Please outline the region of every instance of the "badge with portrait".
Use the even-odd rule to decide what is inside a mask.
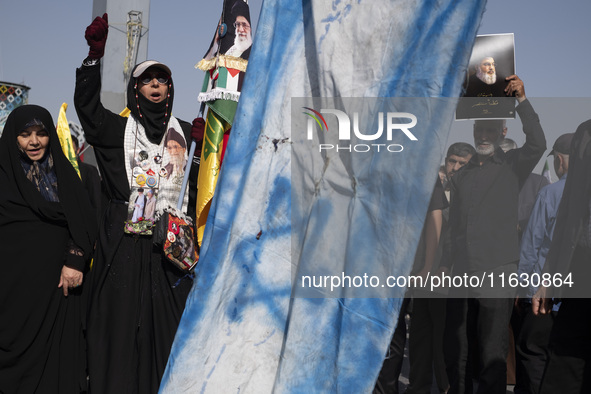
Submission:
[[[156,150],[152,152],[145,148],[139,150],[135,147],[129,153],[129,166],[131,173],[130,181],[131,189],[130,198],[128,204],[128,214],[124,229],[125,233],[143,235],[152,235],[155,220],[156,204],[157,203],[159,178],[155,171],[155,167],[150,157],[155,155]]]
[[[169,207],[165,209],[156,224],[153,239],[154,243],[162,247],[165,257],[178,268],[183,271],[189,271],[193,269],[197,263],[199,258],[196,236],[192,221],[188,216],[183,213],[182,208],[190,170],[191,161],[187,160],[183,173],[184,174],[177,203],[176,209]],[[192,141],[189,154],[189,158],[193,156],[196,144]]]
[[[170,213],[162,216],[167,225],[166,232],[166,237],[164,241],[163,248],[164,253],[167,259],[180,269],[184,271],[190,271],[198,263],[198,255],[195,243],[195,236],[193,226],[185,219]]]
[[[504,90],[508,83],[505,78],[515,74],[515,63],[514,34],[481,35],[476,37],[463,88],[464,94],[459,100],[456,111],[456,120],[471,119],[515,119],[515,97],[506,96]]]
[[[154,227],[155,212],[157,197],[157,190],[146,186],[147,187],[132,187],[131,196],[128,206],[128,211],[127,220],[125,221],[124,232],[130,234],[147,235],[151,235]]]

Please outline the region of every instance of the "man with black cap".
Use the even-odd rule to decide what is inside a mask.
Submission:
[[[509,78],[505,92],[509,96],[514,94],[519,103],[516,109],[522,122],[526,140],[523,147],[504,153],[498,145],[503,136],[504,122],[497,120],[476,121],[474,125],[474,135],[476,154],[451,180],[452,199],[450,208],[451,252],[446,259],[453,264],[453,276],[497,279],[516,272],[519,255],[519,244],[517,230],[517,208],[519,188],[536,165],[546,149],[544,134],[537,115],[525,95],[523,82],[514,74]],[[506,360],[509,347],[507,329],[513,305],[514,290],[508,287],[490,286],[490,280],[478,287],[471,281],[463,287],[450,289],[447,309],[444,351],[450,387],[449,393],[472,392],[472,382],[470,353],[475,354],[472,346],[477,346],[479,358],[478,392],[504,393],[506,389]]]
[[[163,63],[153,60],[142,62],[133,69],[127,90],[127,107],[130,111],[129,117],[120,116],[104,108],[100,100],[101,81],[100,60],[103,56],[108,32],[107,13],[93,21],[86,30],[85,37],[90,48],[88,56],[76,71],[75,107],[88,142],[93,145],[109,199],[99,233],[93,268],[87,327],[89,390],[94,393],[157,393],[160,382],[192,282],[191,277],[167,261],[159,242],[145,226],[127,227],[129,211],[134,205],[133,192],[147,187],[156,192],[155,217],[160,217],[168,207],[176,207],[180,195],[182,203],[182,212],[194,219],[195,200],[189,201],[189,192],[181,196],[181,184],[166,176],[165,164],[180,155],[182,163],[188,161],[187,147],[191,137],[191,124],[173,117],[174,85],[170,68]],[[196,190],[197,170],[196,165],[191,170],[188,190]],[[165,148],[167,137],[173,134],[180,149]],[[175,168],[174,176],[184,176],[184,168]]]
[[[523,234],[518,269],[518,274],[522,284],[516,301],[517,311],[512,320],[515,335],[516,355],[516,378],[515,393],[538,393],[548,353],[548,343],[553,322],[555,316],[549,315],[538,317],[533,315],[531,307],[531,298],[535,293],[537,289],[535,278],[541,275],[552,240],[556,217],[566,181],[569,165],[570,146],[574,133],[568,133],[560,136],[556,141],[550,154],[554,156],[554,169],[560,180],[541,189],[535,203],[527,226]]]

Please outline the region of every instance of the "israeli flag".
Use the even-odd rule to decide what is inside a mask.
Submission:
[[[352,0],[319,1],[267,0],[263,6],[232,131],[207,224],[194,286],[187,302],[161,386],[162,393],[372,392],[394,330],[405,287],[337,286],[335,278],[355,280],[362,272],[384,281],[385,277],[409,275],[438,168],[442,159],[448,135],[473,44],[486,1],[482,0],[410,0],[376,1]],[[361,100],[413,98],[384,111],[352,108]],[[363,131],[355,132],[355,113],[373,119]],[[337,133],[346,117],[350,120],[351,140]],[[381,116],[383,129],[376,141],[363,140],[378,128]],[[407,130],[417,139],[413,140],[397,124],[412,124],[412,114],[417,124]],[[309,287],[302,285],[301,277],[314,275]],[[347,114],[339,119],[334,109]],[[384,144],[379,153],[373,145]],[[373,149],[363,153],[366,144]]]

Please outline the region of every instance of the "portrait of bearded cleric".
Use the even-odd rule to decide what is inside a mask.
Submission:
[[[501,118],[515,118],[515,100],[504,93],[507,82],[506,77],[515,74],[514,34],[489,35],[477,36],[470,60],[463,89],[463,95],[458,104],[458,108],[456,112],[456,119]]]
[[[204,58],[205,59],[210,59],[214,57],[219,53],[224,55],[248,60],[253,40],[252,35],[249,7],[247,3],[243,0],[228,0],[225,5],[223,15],[219,22],[213,39],[209,49]]]

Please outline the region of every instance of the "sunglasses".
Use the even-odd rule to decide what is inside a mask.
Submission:
[[[143,84],[145,85],[150,84],[153,79],[156,79],[158,83],[162,85],[167,84],[169,80],[169,76],[165,74],[161,73],[155,74],[150,74],[144,73],[139,77],[139,81]]]

